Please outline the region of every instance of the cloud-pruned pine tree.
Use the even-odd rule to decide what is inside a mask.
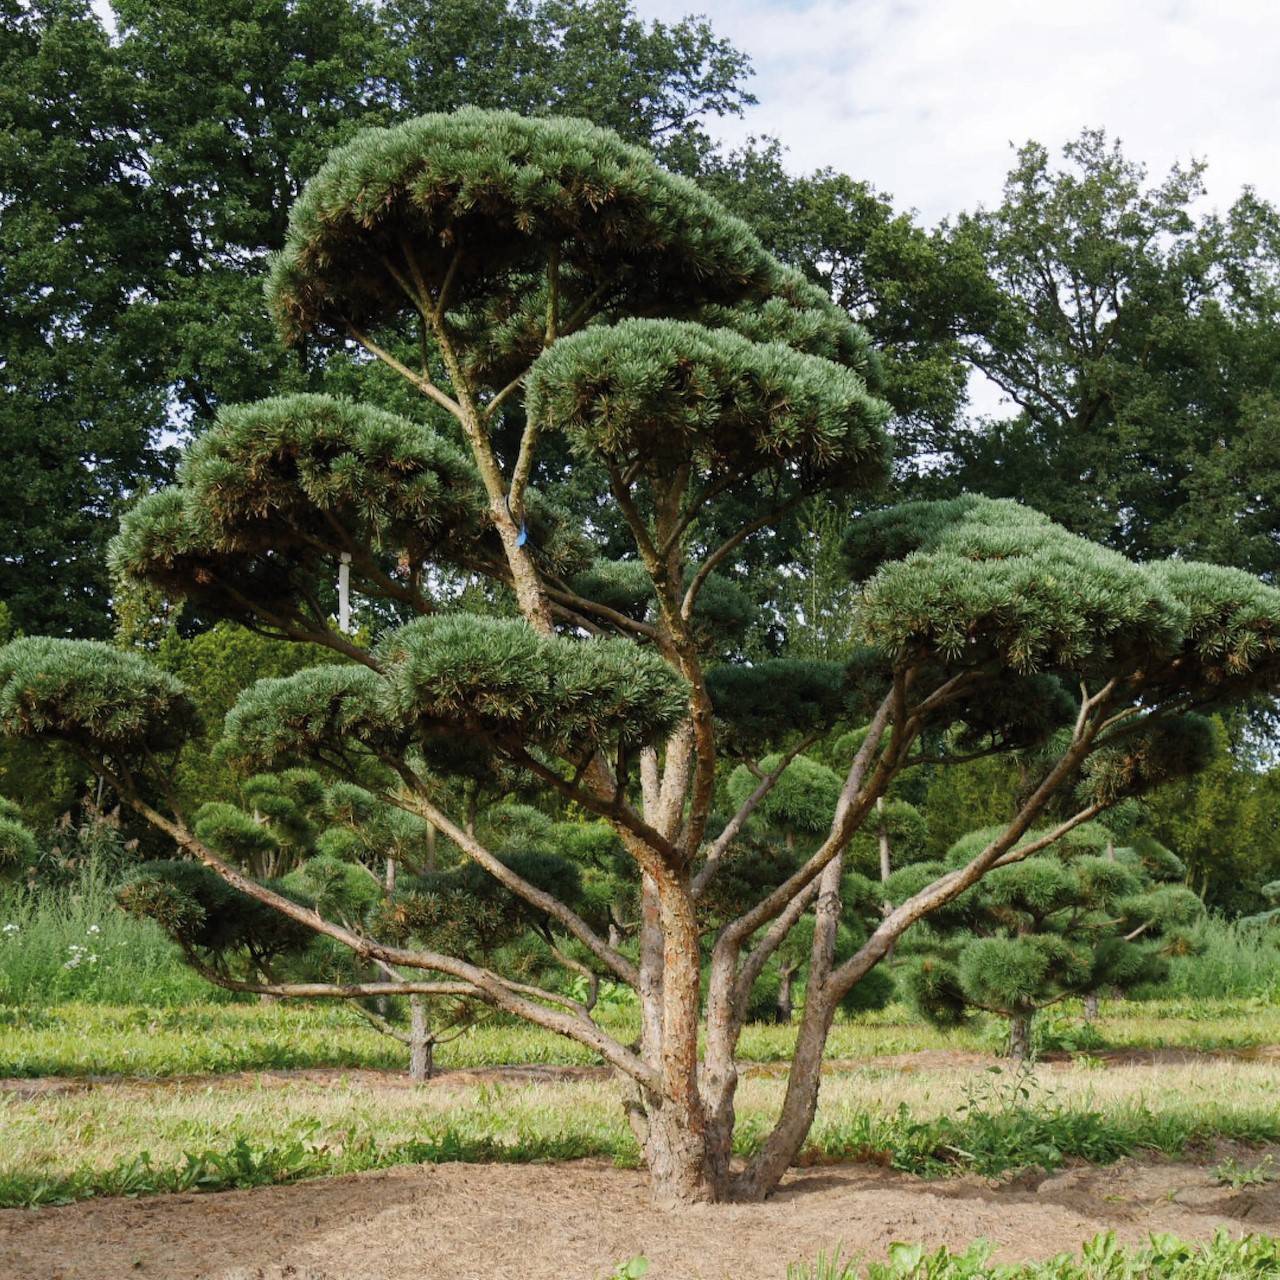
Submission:
[[[19,641],[0,651],[0,729],[67,742],[140,814],[232,886],[307,928],[414,979],[372,987],[460,995],[572,1037],[617,1069],[656,1197],[664,1202],[767,1196],[801,1148],[815,1113],[824,1045],[837,1007],[915,921],[1126,798],[1202,765],[1208,741],[1196,712],[1274,685],[1280,672],[1280,594],[1237,572],[1195,565],[1141,566],[1080,540],[1014,503],[971,498],[858,517],[850,527],[849,574],[863,584],[856,650],[845,664],[726,663],[702,602],[714,574],[731,582],[744,547],[814,495],[867,492],[888,470],[877,362],[864,336],[825,296],[769,256],[743,224],[642,152],[587,124],[466,111],[361,134],[330,157],[298,202],[267,290],[282,333],[292,343],[353,347],[421,393],[421,416],[393,421],[344,401],[289,398],[223,414],[191,451],[178,483],[133,511],[115,548],[118,569],[276,634],[320,644],[350,659],[251,687],[226,719],[223,749],[249,771],[309,764],[427,820],[482,873],[540,917],[569,961],[637,991],[643,1025],[638,1044],[620,1043],[566,987],[503,970],[497,958],[459,956],[419,934],[344,924],[252,880],[201,840],[165,782],[187,705],[181,687],[131,655],[66,642]],[[838,947],[845,851],[896,777],[924,758],[944,731],[1025,756],[1025,784],[1008,822],[968,859],[898,900],[849,956]],[[639,924],[630,937],[502,859],[467,818],[475,788],[565,806],[611,825],[640,884]],[[811,907],[813,934],[795,1051],[780,1117],[742,1170],[731,1169],[738,1045],[755,981]],[[796,755],[844,726],[867,726],[838,764],[840,786],[824,828],[730,917],[707,911],[742,830]],[[343,558],[379,636],[366,648],[333,625],[330,586]],[[715,817],[722,768],[773,753],[780,757],[728,819]],[[615,587],[631,574],[649,584],[627,607]]]
[[[1148,838],[1134,847],[1116,848],[1113,834],[1102,823],[1088,823],[1028,858],[996,870],[932,916],[911,941],[913,952],[922,953],[912,967],[908,985],[916,1005],[938,1025],[954,1025],[979,1010],[1008,1019],[1008,1055],[1022,1061],[1032,1052],[1034,1014],[1071,996],[1085,996],[1107,989],[1125,989],[1166,976],[1168,957],[1192,950],[1194,926],[1204,917],[1203,902],[1180,882],[1184,870],[1174,855]],[[993,837],[993,831],[977,831],[959,840],[948,853],[947,866],[962,866]],[[902,874],[902,879],[933,878],[940,868],[917,866]]]

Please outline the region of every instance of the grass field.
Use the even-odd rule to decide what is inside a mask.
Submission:
[[[284,1004],[225,1004],[153,1009],[71,1004],[38,1011],[0,1010],[0,1077],[89,1077],[82,1087],[14,1089],[0,1102],[0,1204],[35,1204],[101,1194],[253,1185],[416,1161],[458,1159],[526,1160],[599,1155],[634,1164],[637,1151],[608,1078],[530,1083],[444,1076],[426,1087],[359,1076],[361,1069],[400,1070],[402,1051],[341,1008]],[[1126,1051],[1119,1064],[1090,1053],[1023,1073],[975,1070],[972,1053],[992,1037],[979,1030],[944,1037],[897,1008],[835,1027],[830,1048],[833,1062],[805,1158],[809,1163],[866,1158],[928,1175],[960,1167],[995,1175],[1032,1163],[1051,1167],[1072,1154],[1103,1162],[1142,1148],[1173,1154],[1218,1136],[1257,1142],[1280,1140],[1280,1112],[1274,1102],[1274,1061],[1249,1059],[1251,1046],[1280,1043],[1280,1007],[1203,1001],[1173,1005],[1105,1005],[1095,1035]],[[441,1068],[486,1068],[506,1064],[590,1065],[592,1058],[576,1046],[531,1028],[488,1024],[440,1050]],[[779,1069],[794,1031],[764,1025],[750,1029],[743,1050],[755,1063],[740,1088],[738,1152],[748,1154],[779,1108],[784,1084]],[[1180,1063],[1167,1061],[1168,1046],[1229,1053]],[[324,1077],[265,1075],[325,1068]]]

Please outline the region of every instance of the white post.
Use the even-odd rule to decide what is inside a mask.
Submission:
[[[345,634],[350,634],[350,611],[349,592],[351,553],[344,551],[340,556],[338,587],[339,601],[339,628]]]

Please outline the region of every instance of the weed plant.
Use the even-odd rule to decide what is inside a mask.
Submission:
[[[786,1280],[895,1280],[1245,1280],[1249,1277],[1273,1277],[1280,1273],[1280,1241],[1256,1234],[1235,1239],[1221,1228],[1210,1243],[1188,1243],[1170,1234],[1153,1234],[1146,1246],[1121,1246],[1111,1232],[1099,1234],[1083,1246],[1078,1258],[1066,1253],[1044,1262],[1012,1264],[991,1263],[992,1245],[979,1240],[962,1253],[953,1253],[945,1246],[930,1254],[922,1244],[891,1244],[887,1262],[870,1262],[864,1271],[854,1262],[820,1255],[817,1264],[791,1264]]]
[[[925,1115],[903,1100],[892,1110],[838,1104],[820,1110],[802,1159],[811,1164],[870,1161],[929,1178],[963,1171],[997,1179],[1031,1168],[1053,1170],[1072,1157],[1103,1165],[1144,1149],[1172,1157],[1219,1137],[1261,1144],[1280,1141],[1280,1117],[1266,1099],[1264,1088],[1241,1106],[1220,1100],[1224,1090],[1188,1090],[1184,1099],[1162,1095],[1159,1106],[1141,1092],[1094,1102],[1091,1091],[1073,1097],[1059,1088],[1044,1086],[1027,1069],[1008,1074],[998,1067],[962,1083],[958,1103]],[[744,1148],[757,1136],[750,1126]]]

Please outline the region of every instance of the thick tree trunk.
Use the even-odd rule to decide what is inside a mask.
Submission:
[[[1094,990],[1085,995],[1083,1012],[1085,1021],[1090,1024],[1097,1018],[1099,1011],[1100,996],[1098,991]]]
[[[668,1100],[653,1100],[646,1109],[647,1137],[643,1151],[650,1178],[651,1193],[656,1204],[665,1207],[694,1203],[712,1203],[726,1200],[729,1189],[729,1171],[727,1155],[713,1149],[712,1135],[707,1126],[700,1102],[692,1112]]]
[[[660,1088],[624,1087],[624,1106],[648,1168],[653,1201],[662,1206],[726,1199],[729,1186],[729,1159],[733,1122],[732,1095],[737,1073],[731,1060],[710,1062],[704,1073],[708,1105],[699,1086],[698,1040],[700,1003],[698,925],[688,884],[677,874],[645,877],[642,889],[640,995],[642,1015],[641,1055],[658,1077]]]

